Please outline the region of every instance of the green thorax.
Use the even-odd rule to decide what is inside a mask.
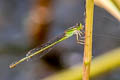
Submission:
[[[70,28],[65,31],[65,35],[66,37],[70,37],[74,35],[76,31],[80,31],[83,30],[83,26],[80,22],[80,25],[77,25]]]

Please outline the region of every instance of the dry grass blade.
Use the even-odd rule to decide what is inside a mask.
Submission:
[[[95,0],[95,4],[105,9],[106,10],[111,14],[117,19],[120,21],[120,0]],[[116,3],[118,4],[115,4]]]
[[[104,54],[93,59],[91,66],[90,77],[94,77],[106,72],[110,71],[116,68],[120,67],[120,48],[116,48],[118,49],[115,49],[106,53],[104,53]],[[82,78],[82,65],[78,64],[80,65],[77,65],[69,69],[65,70],[62,71],[55,74],[44,79],[42,80],[81,80]]]

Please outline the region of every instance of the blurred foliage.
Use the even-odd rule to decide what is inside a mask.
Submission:
[[[50,27],[50,25],[52,21],[52,4],[50,4],[54,1],[50,0],[35,0],[34,3],[33,7],[32,5],[28,15],[27,20],[26,27],[27,31],[26,31],[28,35],[31,40],[31,42],[30,42],[32,46],[33,47],[34,47],[43,43],[44,43],[45,39],[46,41],[46,35],[47,37]]]
[[[120,48],[116,48],[118,49],[115,49],[111,51],[107,52],[100,56],[93,59],[91,66],[91,70],[90,75],[91,79],[93,77],[95,77],[99,75],[114,69],[116,68],[120,68]],[[76,65],[76,66],[69,68],[71,69],[64,70],[55,74],[44,79],[42,80],[81,80],[82,78],[82,65]]]
[[[120,21],[120,0],[95,0],[95,4],[103,8],[109,12],[111,14],[117,19]]]

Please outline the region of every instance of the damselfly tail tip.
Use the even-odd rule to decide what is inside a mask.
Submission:
[[[13,64],[9,65],[9,67],[10,69],[16,67],[16,65],[14,64]]]

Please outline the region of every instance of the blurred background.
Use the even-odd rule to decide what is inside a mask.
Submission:
[[[9,69],[9,65],[14,62],[24,57],[30,49],[31,49],[48,41],[58,35],[62,33],[68,28],[80,22],[85,25],[84,19],[85,21],[85,1],[83,0],[0,0],[0,80],[42,80],[42,79],[54,74],[54,75],[58,73],[62,70],[64,70],[69,69],[69,68],[78,64],[82,64],[84,45],[80,45],[76,43],[76,37],[74,36],[56,45],[53,50],[48,53],[48,54],[41,58],[30,59],[30,60],[20,64],[16,67],[13,69]],[[94,17],[93,38],[93,59],[102,55],[106,52],[119,47],[120,45],[120,25],[119,18],[117,19],[115,15],[115,17],[105,9],[97,6],[95,4],[94,13]],[[92,78],[94,80],[120,80],[120,65],[119,67],[106,71],[100,74]],[[119,6],[118,9],[120,10]]]

